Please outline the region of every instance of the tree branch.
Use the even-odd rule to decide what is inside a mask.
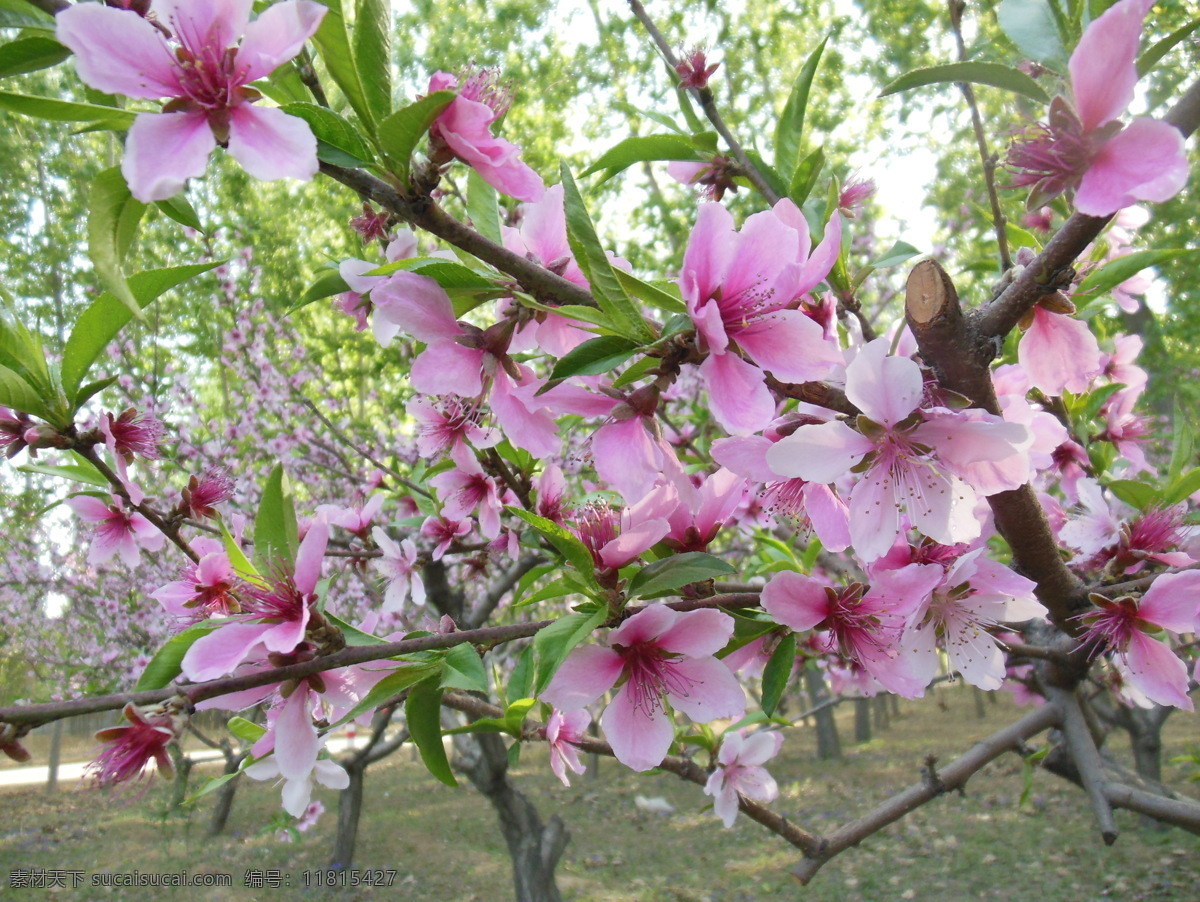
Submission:
[[[1053,686],[1047,686],[1048,699],[1061,713],[1061,724],[1067,748],[1076,766],[1083,787],[1088,796],[1105,844],[1112,845],[1119,835],[1107,795],[1107,783],[1104,773],[1103,763],[1074,692]]]
[[[802,884],[807,884],[824,864],[840,853],[942,794],[965,785],[968,779],[985,765],[1007,751],[1016,750],[1022,742],[1054,725],[1060,716],[1055,706],[1045,705],[978,743],[944,769],[895,795],[864,816],[849,823],[825,838],[825,842],[816,853],[806,853],[806,858],[791,870]]]

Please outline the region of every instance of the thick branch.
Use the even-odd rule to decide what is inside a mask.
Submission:
[[[985,765],[1009,750],[1016,750],[1024,741],[1055,724],[1059,716],[1056,708],[1047,704],[980,742],[945,768],[930,774],[925,779],[895,795],[866,815],[846,825],[827,837],[818,853],[806,853],[806,857],[791,872],[806,885],[823,865],[842,851],[853,846],[941,794],[965,785],[968,779]]]
[[[26,0],[27,3],[52,15],[54,15],[68,8],[72,5],[68,0]]]
[[[1061,713],[1061,723],[1067,747],[1075,764],[1084,789],[1088,796],[1105,844],[1112,845],[1119,835],[1107,795],[1107,782],[1105,778],[1103,763],[1074,692],[1049,685],[1046,689],[1051,701]]]

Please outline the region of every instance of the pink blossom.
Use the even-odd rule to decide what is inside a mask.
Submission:
[[[888,356],[887,339],[877,339],[864,346],[846,371],[846,395],[863,412],[853,428],[842,420],[801,426],[767,450],[767,463],[776,474],[829,485],[865,461],[865,469],[850,495],[850,533],[856,553],[868,562],[888,552],[900,531],[902,509],[922,533],[946,545],[973,540],[980,535],[980,525],[974,514],[977,491],[954,471],[970,474],[970,467],[977,462],[1002,461],[1020,453],[1020,446],[1028,440],[1027,429],[981,412],[967,417],[939,408],[922,415],[917,411],[925,390],[919,366],[907,358]]]
[[[175,710],[164,705],[156,708],[140,708],[129,702],[123,709],[123,716],[130,723],[100,730],[96,734],[96,739],[108,745],[86,768],[101,786],[109,786],[134,779],[142,775],[152,759],[164,778],[170,779],[174,773],[173,764],[166,747],[176,740],[183,726],[182,719]]]
[[[566,491],[566,481],[562,470],[557,464],[548,464],[532,484],[536,494],[535,514],[560,525],[566,522],[567,509],[565,505]]]
[[[486,538],[495,539],[500,533],[500,514],[503,508],[498,487],[493,479],[485,473],[472,452],[461,445],[461,450],[455,450],[452,454],[456,467],[431,478],[429,482],[437,491],[443,503],[443,516],[451,520],[461,520],[477,511],[481,531]]]
[[[414,604],[424,606],[426,599],[426,594],[417,563],[417,550],[411,539],[405,538],[398,544],[388,537],[380,527],[374,527],[372,535],[383,556],[374,561],[374,568],[388,580],[382,609],[385,613],[399,610],[410,593]]]
[[[233,497],[234,489],[233,481],[222,469],[208,469],[199,477],[191,476],[187,487],[182,490],[182,507],[187,515],[197,519],[217,517],[216,505],[229,501]]]
[[[568,767],[577,774],[584,774],[585,768],[579,759],[578,749],[575,744],[579,739],[586,737],[587,730],[592,720],[591,715],[585,710],[578,710],[567,713],[555,710],[547,720],[545,730],[546,739],[550,746],[551,768],[556,777],[566,786],[570,785],[566,772]]]
[[[732,215],[719,203],[702,204],[686,250],[679,285],[706,357],[699,370],[709,392],[712,414],[721,426],[733,434],[745,435],[763,429],[775,415],[775,402],[765,383],[767,371],[784,382],[803,382],[822,378],[843,359],[835,343],[827,342],[819,325],[793,306],[828,274],[840,252],[840,218],[835,213],[817,250],[809,257],[811,243],[806,219],[790,200],[783,199],[771,210],[749,216],[739,233],[734,228]]]
[[[102,563],[117,555],[128,568],[136,566],[140,558],[140,547],[154,552],[162,549],[165,539],[161,532],[139,512],[126,510],[122,500],[114,495],[112,505],[105,504],[102,500],[88,495],[76,495],[65,502],[83,521],[98,524],[86,561],[91,565]]]
[[[32,422],[26,414],[14,411],[0,405],[0,449],[9,460],[14,457],[27,445],[23,435],[32,427]]]
[[[436,540],[436,544],[431,556],[432,561],[439,561],[449,549],[451,544],[456,540],[470,534],[473,526],[469,520],[455,520],[442,516],[431,516],[424,521],[421,528],[421,536]]]
[[[685,53],[676,65],[675,70],[680,79],[680,87],[702,89],[707,87],[709,79],[719,67],[719,63],[708,64],[706,53],[701,47],[695,47]]]
[[[500,441],[498,430],[479,426],[480,413],[477,405],[467,405],[452,395],[435,400],[424,396],[419,396],[407,402],[406,411],[417,423],[417,447],[421,456],[429,460],[434,460],[468,442],[476,448],[483,449],[492,447]]]
[[[269,584],[252,584],[246,588],[242,613],[233,615],[218,627],[194,642],[186,652],[181,665],[183,672],[190,680],[198,682],[219,677],[232,672],[261,646],[267,653],[290,654],[303,642],[316,598],[315,593],[328,540],[328,526],[319,520],[309,530],[297,552],[294,568]]]
[[[672,161],[667,164],[667,172],[675,180],[685,185],[697,186],[701,196],[710,201],[718,202],[722,200],[726,192],[737,194],[738,186],[734,178],[739,172],[736,162],[723,154],[715,154],[703,162],[696,162],[681,160]]]
[[[740,730],[724,734],[718,756],[718,764],[704,787],[704,793],[713,797],[714,811],[722,820],[726,828],[731,828],[737,816],[739,795],[751,800],[766,803],[778,797],[777,783],[761,765],[777,755],[783,741],[782,733],[772,731],[760,731],[748,737]]]
[[[327,9],[309,0],[286,0],[267,9],[254,22],[249,21],[251,3],[214,0],[154,0],[155,25],[136,13],[89,2],[70,7],[57,17],[57,39],[75,53],[78,75],[89,86],[107,92],[147,99],[172,98],[162,113],[139,113],[129,131],[122,170],[134,196],[145,203],[168,198],[181,191],[187,179],[203,174],[210,152],[221,143],[253,177],[268,180],[289,177],[308,180],[317,172],[316,141],[306,123],[277,109],[254,106],[260,95],[248,85],[294,57],[317,29]]]
[[[228,557],[218,542],[208,542],[198,539],[193,544],[202,555],[196,564],[186,564],[180,579],[169,583],[150,593],[168,613],[193,621],[202,620],[214,615],[227,615],[239,613],[241,608],[234,594],[243,587]]]
[[[538,201],[545,190],[543,180],[526,164],[520,160],[520,149],[506,140],[494,137],[490,128],[498,118],[506,112],[511,102],[508,91],[496,83],[493,72],[484,69],[474,71],[460,83],[457,77],[441,71],[434,73],[429,83],[429,93],[445,90],[457,90],[457,96],[437,118],[430,130],[435,156],[439,145],[470,166],[490,185],[500,192],[524,201]]]
[[[1187,693],[1189,680],[1186,666],[1167,642],[1153,638],[1150,633],[1161,629],[1172,635],[1195,630],[1200,609],[1200,571],[1187,571],[1181,573],[1160,575],[1139,601],[1129,596],[1111,600],[1098,595],[1091,596],[1098,609],[1079,616],[1087,626],[1080,645],[1113,652],[1130,684],[1154,703],[1193,711],[1193,704]]]
[[[571,528],[592,554],[596,566],[602,569],[617,570],[630,563],[663,539],[670,530],[669,517],[678,504],[678,493],[674,486],[662,482],[637,503],[617,511],[605,503],[592,503],[576,514]]]
[[[674,740],[674,728],[667,712],[667,703],[699,723],[743,715],[746,697],[733,674],[712,655],[727,643],[735,626],[729,615],[713,610],[678,612],[656,603],[634,615],[608,634],[608,647],[586,646],[574,650],[561,666],[541,698],[566,713],[580,710],[622,681],[615,698],[602,715],[601,726],[618,760],[635,771],[646,771],[660,764]]]
[[[1133,99],[1138,76],[1136,64],[1143,20],[1153,0],[1122,0],[1089,24],[1068,63],[1074,108],[1061,96],[1051,101],[1048,124],[1039,123],[1026,131],[1010,148],[1007,165],[1014,172],[1013,187],[1033,187],[1028,206],[1037,207],[1064,191],[1075,188],[1075,208],[1090,216],[1107,216],[1139,200],[1162,202],[1176,195],[1186,182],[1188,169],[1182,133],[1168,123],[1141,117],[1124,126],[1118,120]]]
[[[675,482],[681,500],[668,519],[671,528],[663,542],[678,552],[705,551],[740,504],[745,486],[744,480],[728,469],[723,468],[705,478],[697,489],[687,477]]]
[[[891,692],[910,698],[923,696],[927,681],[916,675],[900,652],[900,641],[905,617],[910,611],[915,598],[898,605],[897,599],[872,588],[869,592],[857,583],[844,587],[832,587],[812,578],[786,571],[776,574],[762,591],[762,607],[777,621],[797,631],[817,629],[828,633],[825,649],[859,665]],[[896,593],[900,582],[899,578],[887,586],[890,593]],[[910,582],[921,574],[908,573],[902,579]]]
[[[391,214],[385,210],[376,211],[369,202],[364,201],[362,207],[362,214],[350,220],[350,227],[361,236],[363,245],[366,245],[375,240],[386,240],[388,233]]]
[[[1018,343],[1018,361],[1028,375],[1032,385],[1053,396],[1060,396],[1065,389],[1075,394],[1086,392],[1093,378],[1100,374],[1103,368],[1102,356],[1097,342],[1086,323],[1065,314],[1051,312],[1039,305],[1033,308],[1031,321]]]
[[[384,494],[374,492],[364,503],[360,495],[355,506],[343,507],[336,505],[319,505],[316,510],[316,514],[332,526],[337,526],[364,538],[373,519],[377,515],[385,500]]]

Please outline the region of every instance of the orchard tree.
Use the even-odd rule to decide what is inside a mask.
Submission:
[[[394,50],[390,3],[4,0],[0,25],[20,29],[0,58],[1,76],[34,73],[42,93],[0,92],[4,110],[107,135],[112,164],[79,184],[44,178],[43,207],[85,226],[94,284],[66,282],[73,259],[58,248],[24,246],[56,275],[52,309],[21,297],[0,326],[0,442],[29,480],[56,479],[89,550],[47,564],[53,529],[33,524],[11,530],[3,632],[37,637],[39,585],[52,581],[75,630],[98,572],[129,587],[90,615],[113,645],[88,649],[136,678],[135,686],[68,683],[70,697],[0,708],[0,748],[18,759],[29,728],[86,711],[123,710],[92,770],[105,785],[163,766],[195,710],[265,708],[265,725],[238,717],[230,728],[251,746],[240,774],[281,781],[284,810],[309,820],[313,782],[349,791],[337,858],[348,863],[369,751],[340,765],[324,751],[329,732],[353,720],[373,724],[377,744],[395,711],[433,776],[455,785],[443,733],[476,735],[461,767],[500,813],[520,899],[556,899],[553,871],[568,837],[557,817],[545,824],[505,774],[523,743],[547,742],[556,776],[581,771],[580,752],[611,756],[638,773],[660,768],[700,786],[727,827],[742,812],[797,847],[802,882],[833,857],[1049,730],[1046,767],[1081,784],[1105,842],[1116,841],[1115,807],[1200,833],[1200,804],[1117,769],[1102,757],[1089,723],[1135,709],[1192,711],[1200,595],[1191,507],[1200,479],[1186,404],[1175,409],[1171,442],[1155,443],[1142,338],[1121,326],[1149,322],[1174,302],[1142,274],[1152,265],[1194,292],[1186,207],[1159,230],[1142,228],[1185,191],[1200,94],[1181,61],[1196,23],[1160,29],[1149,0],[1011,2],[974,23],[950,0],[945,59],[903,29],[881,28],[897,45],[864,67],[916,115],[960,97],[971,158],[952,146],[937,195],[949,240],[892,286],[886,273],[919,255],[905,242],[879,251],[874,193],[907,173],[854,177],[840,110],[860,88],[839,78],[837,35],[802,35],[775,19],[765,48],[726,30],[723,49],[690,46],[685,15],[655,20],[639,0],[619,22],[590,7],[604,60],[616,70],[624,51],[665,64],[642,67],[616,100],[633,133],[582,164],[557,148],[574,137],[552,80],[526,70],[519,84],[467,61],[464,35],[438,32],[445,63],[421,77],[409,46]],[[776,708],[795,666],[852,694],[921,697],[944,669],[989,692],[1017,680],[1041,705],[844,827],[820,835],[770,809],[778,790],[766,767],[787,737]],[[304,291],[280,303],[289,278],[257,266],[256,238],[272,229],[334,257]],[[147,328],[172,318],[163,296],[212,271],[221,282],[187,330]],[[790,89],[777,117],[761,106],[733,118],[757,65],[790,69]],[[634,230],[626,258],[607,248],[594,216]],[[623,220],[617,202],[640,167],[648,203]],[[239,167],[232,190],[205,187],[216,155]],[[671,90],[675,106],[643,102],[648,78]],[[1192,345],[1154,332],[1156,361]],[[361,253],[344,250],[347,200]],[[888,135],[877,107],[859,139]],[[415,29],[435,14],[423,7],[403,14]],[[569,58],[549,28],[547,60]],[[536,133],[521,108],[545,103]],[[508,42],[543,28],[535,15]]]

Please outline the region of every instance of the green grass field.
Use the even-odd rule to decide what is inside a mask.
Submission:
[[[1027,803],[1018,805],[1025,784],[1021,760],[1003,756],[971,780],[964,795],[944,796],[833,861],[804,889],[787,872],[800,853],[743,816],[730,831],[720,826],[699,789],[668,774],[636,775],[605,760],[595,781],[580,776],[568,790],[552,778],[543,747],[530,746],[515,772],[517,787],[533,798],[544,818],[558,812],[573,836],[558,871],[565,899],[613,902],[752,902],[759,899],[864,900],[1079,900],[1200,899],[1200,838],[1180,831],[1145,830],[1134,816],[1118,811],[1119,841],[1107,849],[1096,834],[1081,791],[1049,774],[1035,773]],[[48,796],[39,789],[0,792],[0,894],[21,898],[48,893],[45,889],[10,890],[9,873],[16,868],[78,869],[90,876],[102,872],[219,872],[233,874],[233,889],[173,890],[92,887],[54,893],[60,898],[141,900],[179,898],[232,899],[396,899],[492,902],[512,898],[508,857],[491,809],[468,784],[456,790],[437,784],[405,748],[369,772],[355,867],[396,870],[394,886],[336,890],[303,888],[303,872],[327,865],[336,823],[336,793],[317,787],[328,813],[294,843],[279,842],[269,825],[278,810],[278,789],[246,780],[240,789],[225,835],[214,840],[205,836],[212,797],[203,798],[190,816],[167,813],[165,784],[154,783],[144,795],[83,789]],[[925,755],[935,753],[945,762],[1012,717],[1015,710],[1003,692],[979,720],[969,686],[944,686],[920,702],[901,702],[901,717],[869,744],[853,745],[852,706],[838,710],[845,761],[817,763],[813,734],[805,727],[791,731],[772,769],[783,793],[773,807],[808,829],[827,832],[916,778]],[[1183,712],[1167,722],[1167,758],[1200,745],[1200,722]],[[292,882],[289,888],[248,888],[242,884],[248,869],[277,869]],[[633,803],[636,794],[666,797],[677,809],[671,816],[643,813]],[[1169,763],[1164,774],[1171,785],[1188,792],[1189,766]],[[1109,741],[1122,758],[1127,744],[1119,734]]]

